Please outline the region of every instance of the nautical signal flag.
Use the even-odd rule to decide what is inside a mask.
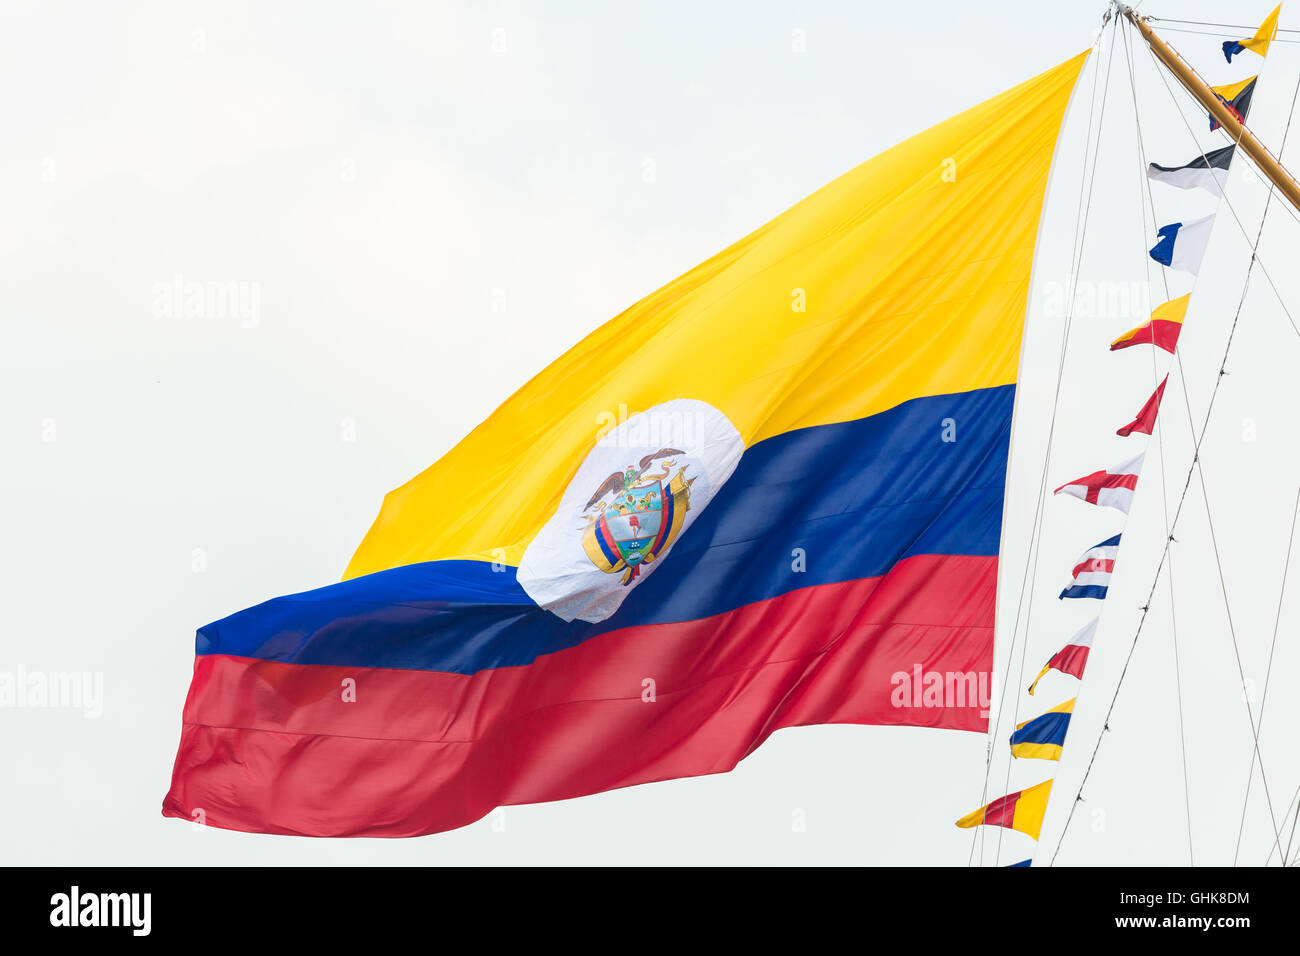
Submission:
[[[1026,301],[1045,189],[1062,118],[1086,53],[870,159],[603,324],[523,385],[444,456],[388,494],[340,583],[255,605],[201,628],[165,815],[235,830],[314,836],[407,837],[462,827],[501,807],[566,799],[638,784],[728,771],[779,728],[840,722],[987,732],[989,700],[974,687],[992,674],[996,586],[1007,463]],[[927,677],[968,676],[932,707],[898,699],[896,675],[915,668]],[[934,442],[930,422],[962,421],[961,443]],[[964,173],[954,182],[933,174],[950,158]]]
[[[1033,696],[1037,684],[1049,671],[1056,670],[1082,680],[1099,618],[1085,625],[1078,633],[1047,662],[1028,689],[1029,695]]]
[[[956,827],[969,828],[981,825],[1004,827],[1022,832],[1037,840],[1040,833],[1053,780],[1048,780],[1037,785],[1009,794],[991,802],[956,821]]]
[[[1084,552],[1075,566],[1072,575],[1072,583],[1061,592],[1058,599],[1075,598],[1088,598],[1105,599],[1116,558],[1118,553],[1121,535],[1117,534]]]
[[[1114,351],[1141,344],[1152,344],[1172,354],[1175,350],[1191,295],[1187,294],[1162,304],[1155,309],[1146,323],[1121,335],[1111,343],[1110,350]]]
[[[1237,120],[1244,125],[1248,114],[1258,76],[1253,76],[1239,82],[1211,88],[1218,98],[1222,101]],[[1213,131],[1221,127],[1218,122],[1211,114],[1210,119],[1210,130]]]
[[[1150,435],[1152,434],[1167,381],[1167,374],[1156,390],[1142,407],[1133,421],[1117,430],[1117,436],[1126,437],[1134,433]]]
[[[1075,702],[1072,698],[1037,717],[1018,724],[1016,731],[1010,736],[1010,749],[1013,757],[1024,758],[1059,760],[1068,729]]]
[[[1178,167],[1168,167],[1153,163],[1149,164],[1147,174],[1149,179],[1183,189],[1201,188],[1216,196],[1221,195],[1236,147],[1234,143],[1199,155],[1185,165]]]
[[[1261,56],[1266,56],[1271,41],[1275,38],[1281,6],[1280,3],[1263,22],[1252,38],[1234,41],[1226,41],[1221,45],[1227,62],[1231,63],[1233,56],[1245,51],[1249,50]]]
[[[1139,455],[1119,465],[1078,478],[1055,489],[1054,494],[1063,494],[1079,498],[1089,503],[1114,508],[1127,515],[1139,476],[1143,456]]]
[[[1175,222],[1159,228],[1157,244],[1149,251],[1150,257],[1164,266],[1197,275],[1211,235],[1215,216],[1211,215],[1186,222]]]

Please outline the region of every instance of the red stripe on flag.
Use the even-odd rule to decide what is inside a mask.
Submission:
[[[1017,791],[993,801],[986,806],[983,823],[987,825],[1012,828],[1014,824],[1014,813],[1021,791]]]
[[[1077,577],[1079,574],[1087,572],[1097,572],[1112,573],[1114,563],[1113,559],[1101,559],[1096,558],[1086,560],[1076,565],[1073,570],[1073,576]]]
[[[1087,487],[1088,502],[1096,503],[1096,495],[1099,490],[1107,488],[1117,488],[1135,490],[1139,475],[1133,474],[1125,474],[1119,475],[1111,474],[1105,471],[1098,471],[1083,477],[1070,481],[1056,489],[1055,494],[1068,487]]]
[[[462,674],[414,670],[287,664],[214,654],[197,658],[172,783],[162,813],[187,819],[202,808],[206,824],[230,829],[321,836],[409,836],[448,830],[472,822],[499,806],[564,799],[640,783],[728,771],[778,728],[835,723],[924,726],[987,732],[987,707],[965,682],[991,670],[997,559],[992,556],[922,556],[905,559],[884,577],[808,587],[710,618],[616,630],[522,665]],[[945,686],[934,702],[923,692],[935,674]],[[654,697],[643,698],[645,677],[654,679]],[[355,688],[355,703],[340,696],[348,686]]]
[[[1118,338],[1110,346],[1111,351],[1118,350],[1141,344],[1152,344],[1173,354],[1183,323],[1161,319],[1150,321]]]
[[[1068,645],[1058,651],[1049,662],[1049,667],[1078,678],[1082,678],[1089,654],[1090,648],[1086,646],[1076,645]]]

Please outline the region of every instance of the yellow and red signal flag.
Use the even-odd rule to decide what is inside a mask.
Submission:
[[[1049,779],[1035,786],[1011,793],[991,802],[956,821],[956,827],[969,828],[981,825],[998,826],[1022,832],[1037,840],[1040,833],[1053,781]]]
[[[1114,340],[1109,347],[1111,351],[1118,350],[1141,344],[1152,344],[1172,354],[1175,350],[1176,344],[1181,331],[1191,294],[1187,294],[1162,304],[1155,309],[1146,323],[1125,333]]]

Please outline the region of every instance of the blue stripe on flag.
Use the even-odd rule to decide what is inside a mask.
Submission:
[[[1030,721],[1011,735],[1009,744],[1013,747],[1021,743],[1063,745],[1072,715],[1068,713],[1056,712],[1048,712]]]
[[[1152,259],[1167,267],[1171,266],[1176,237],[1183,224],[1179,221],[1160,228],[1158,232],[1158,242],[1149,252]]]
[[[1092,598],[1105,599],[1107,592],[1107,586],[1091,585],[1072,585],[1061,592],[1058,599],[1073,598]]]
[[[1005,470],[1015,386],[1006,385],[957,394],[921,397],[864,419],[798,429],[755,443],[745,452],[734,474],[674,547],[669,561],[632,593],[613,616],[599,623],[567,622],[537,606],[518,583],[514,566],[454,559],[401,566],[257,605],[199,629],[195,652],[295,663],[432,670],[466,674],[522,664],[618,629],[707,618],[801,589],[880,576],[912,555],[996,555],[999,549]],[[948,417],[967,423],[961,454],[946,453],[933,460],[923,450],[934,442],[929,425]],[[804,570],[793,570],[788,554],[795,544],[820,557]]]

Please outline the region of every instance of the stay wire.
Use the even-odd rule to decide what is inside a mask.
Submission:
[[[1071,296],[1058,367],[1055,403],[1059,404],[1070,334],[1075,316],[1077,292],[1086,242],[1087,226],[1091,209],[1106,109],[1119,24],[1116,20],[1108,53],[1107,74],[1103,89],[1095,149],[1078,255],[1071,281]],[[1032,628],[1032,617],[1037,590],[1037,577],[1041,564],[1041,539],[1046,523],[1040,520],[1033,551],[1032,571],[1029,576],[1025,609],[1025,628],[1016,683],[1017,689],[1024,686],[1025,667]],[[1045,514],[1050,465],[1054,448],[1055,419],[1045,454],[1038,495],[1040,514]],[[1003,792],[1008,792],[1014,758],[1008,757],[1004,779]],[[994,863],[1001,864],[1001,846],[1005,831],[999,828]],[[1014,700],[1011,723],[1013,727],[1018,723],[1020,698],[1018,693]]]
[[[1165,27],[1162,32],[1168,32],[1215,37],[1217,38],[1229,36],[1229,34],[1221,32],[1202,30],[1196,30],[1172,27]],[[1300,43],[1300,39],[1296,39],[1274,38],[1271,42],[1275,43],[1290,44]],[[1278,33],[1295,33],[1300,31],[1284,30],[1279,30]],[[1156,20],[1159,18],[1150,17],[1147,19]],[[1185,22],[1183,21],[1164,21],[1167,22]]]
[[[1102,742],[1109,727],[1109,723],[1131,663],[1141,633],[1151,607],[1161,574],[1169,558],[1171,543],[1173,539],[1172,529],[1176,529],[1189,491],[1193,474],[1200,470],[1200,452],[1223,378],[1226,374],[1226,364],[1235,335],[1245,297],[1245,289],[1243,295],[1229,332],[1223,358],[1220,364],[1220,373],[1216,378],[1207,409],[1199,434],[1195,440],[1192,463],[1189,467],[1171,525],[1171,532],[1166,538],[1147,600],[1141,609],[1141,615],[1114,692],[1102,729],[1081,779],[1075,799],[1072,804],[1050,861],[1054,864],[1079,804],[1083,799],[1082,795],[1084,786],[1089,778]],[[1211,538],[1219,568],[1221,587],[1224,593],[1226,608],[1227,602],[1226,585],[1211,522]],[[1255,732],[1253,714],[1247,709],[1255,742],[1255,748],[1258,752],[1258,738]],[[1201,473],[1202,492],[1205,496],[1208,518],[1210,513],[1203,473]],[[1175,352],[1181,378],[1185,383],[1186,377],[1181,362],[1181,357]],[[1268,797],[1268,789],[1261,755],[1260,759],[1261,777],[1265,777],[1265,792]],[[1278,849],[1281,850],[1280,836],[1277,832],[1276,817],[1273,816],[1275,835],[1278,839]],[[1220,196],[1220,202],[1230,206],[1225,193]],[[1257,260],[1257,253],[1252,246],[1252,263]],[[1190,417],[1190,400],[1187,398],[1189,415]],[[1229,610],[1229,624],[1232,631],[1231,617]],[[1272,816],[1272,806],[1270,797],[1270,813]],[[1236,650],[1235,630],[1233,641]],[[1240,670],[1240,657],[1238,652],[1239,672]],[[1197,141],[1193,133],[1193,142]],[[1165,85],[1168,90],[1167,79]]]
[[[1156,71],[1169,95],[1178,114],[1194,143],[1200,151],[1200,157],[1209,167],[1207,152],[1199,146],[1199,141],[1188,123],[1177,98],[1155,55],[1148,49],[1152,61],[1157,67]],[[1253,261],[1269,284],[1279,305],[1296,335],[1300,338],[1300,327],[1296,323],[1264,262],[1255,251]],[[1243,238],[1250,243],[1250,235],[1232,203],[1224,192],[1221,198],[1221,203],[1228,208]],[[1288,203],[1281,206],[1300,224],[1300,211],[1295,210]],[[1234,140],[1234,146],[1240,142]]]
[[[1260,703],[1259,724],[1262,728],[1278,634],[1296,528],[1296,518],[1300,513],[1300,489],[1298,489],[1296,505],[1289,537],[1268,660],[1265,681]],[[1234,857],[1234,866],[1239,856],[1243,837],[1256,760],[1253,752],[1249,769]],[[1279,158],[1283,155],[1293,120],[1297,103],[1300,98],[1300,75],[1298,77],[1279,150]],[[1275,191],[1270,187],[1256,241],[1258,245]]]
[[[1179,722],[1179,730],[1189,861],[1189,866],[1194,866],[1194,848],[1185,727],[1185,710],[1181,685],[1181,656],[1179,650],[1172,552],[1169,559],[1168,587],[1169,593],[1172,643],[1175,667],[1175,683]],[[1134,110],[1135,132],[1139,157],[1139,176],[1151,215],[1152,233],[1159,227],[1149,178],[1136,89],[1136,73],[1127,31],[1125,31],[1125,49],[1129,67],[1130,86]],[[1165,534],[1167,538],[1172,535],[1168,505],[1167,465],[1164,446],[1164,427],[1154,427],[1160,458],[1160,482]],[[1172,299],[1167,271],[1160,267],[1159,272],[1165,292],[1165,301]],[[1156,350],[1151,350],[1154,388],[1159,388]],[[1148,254],[1145,258],[1145,266],[1150,286],[1150,269],[1152,260]],[[1188,423],[1190,434],[1195,435],[1194,424],[1189,408]],[[1144,236],[1151,234],[1146,232],[1145,211],[1143,217]],[[1186,395],[1185,384],[1180,381]]]
[[[1271,181],[1264,209],[1253,241],[1227,195],[1225,190],[1221,190],[1220,204],[1228,207],[1242,234],[1250,245],[1251,254],[1228,344],[1229,350],[1249,290],[1251,277],[1256,264],[1267,280],[1293,329],[1300,334],[1280,294],[1259,257],[1258,249],[1276,188]],[[1226,585],[1209,499],[1208,489],[1200,456],[1200,442],[1198,441],[1193,460],[1206,508],[1207,523],[1224,600],[1232,645],[1241,683],[1244,689],[1246,681],[1242,659],[1229,604]],[[1247,698],[1245,704],[1253,742],[1253,763],[1257,760],[1274,835],[1280,852],[1280,833],[1259,745],[1258,730],[1253,710]],[[1158,62],[1152,52],[1151,57],[1159,75],[1195,145],[1199,148],[1199,141],[1190,127],[1166,78],[1159,68]],[[1209,415],[1223,378],[1226,374],[1227,355],[1226,351],[1212,394],[1205,423],[1208,427]],[[1279,152],[1283,151],[1294,113],[1295,97],[1293,93],[1292,108]],[[1182,355],[1174,352],[1183,382],[1188,381],[1182,369]],[[1190,420],[1190,400],[1184,387],[1184,394]],[[1246,130],[1243,123],[1236,145]],[[1202,158],[1209,167],[1208,159],[1202,151]],[[1200,436],[1202,441],[1205,433],[1204,427]],[[1295,92],[1300,95],[1300,84]]]
[[[1300,515],[1300,488],[1298,488],[1286,553],[1269,654],[1263,691],[1261,697],[1258,725],[1261,729],[1267,700],[1276,645],[1294,543],[1297,519]],[[1246,787],[1234,856],[1234,867],[1237,863],[1242,842],[1255,766],[1255,754],[1252,753],[1251,765],[1248,771]],[[1283,822],[1286,813],[1284,809]]]
[[[1246,25],[1228,24],[1185,19],[1158,17],[1153,15],[1149,15],[1145,18],[1154,22],[1169,23],[1177,23],[1200,26],[1221,28],[1229,30],[1247,32],[1255,30],[1259,28]],[[1275,33],[1282,34],[1300,34],[1300,30],[1278,28]]]
[[[1086,240],[1088,221],[1104,122],[1114,47],[1112,42],[1107,61],[1106,78],[1098,111],[1096,94],[1100,65],[1094,66],[1089,117],[1085,143],[1085,157],[1075,221],[1075,234],[1072,243],[1070,304],[1062,332],[1062,342],[1058,359],[1058,375],[1042,471],[1040,477],[1035,517],[1031,532],[1031,545],[1027,552],[1008,657],[1010,663],[1019,635],[1021,617],[1026,608],[1026,594],[1032,600],[1032,588],[1029,584],[1031,567],[1040,545],[1049,464],[1060,403],[1061,384],[1073,318],[1073,304],[1078,281],[1079,268]],[[1005,710],[1006,694],[1011,682],[1005,681],[1000,695],[997,716],[991,726],[981,804],[988,803],[988,789],[996,743],[1001,727],[1001,716]],[[978,840],[973,833],[969,866],[972,862],[977,841],[980,848],[981,865],[984,859],[984,830],[980,828]],[[1027,632],[1021,652],[1020,675],[1022,679],[1028,638]],[[1002,835],[1000,831],[994,862],[1000,860]],[[1087,162],[1087,150],[1090,145],[1093,150],[1091,168]],[[1093,116],[1097,117],[1096,140],[1093,144]],[[1093,48],[1102,43],[1103,31]],[[1006,773],[1009,782],[1010,759]]]

